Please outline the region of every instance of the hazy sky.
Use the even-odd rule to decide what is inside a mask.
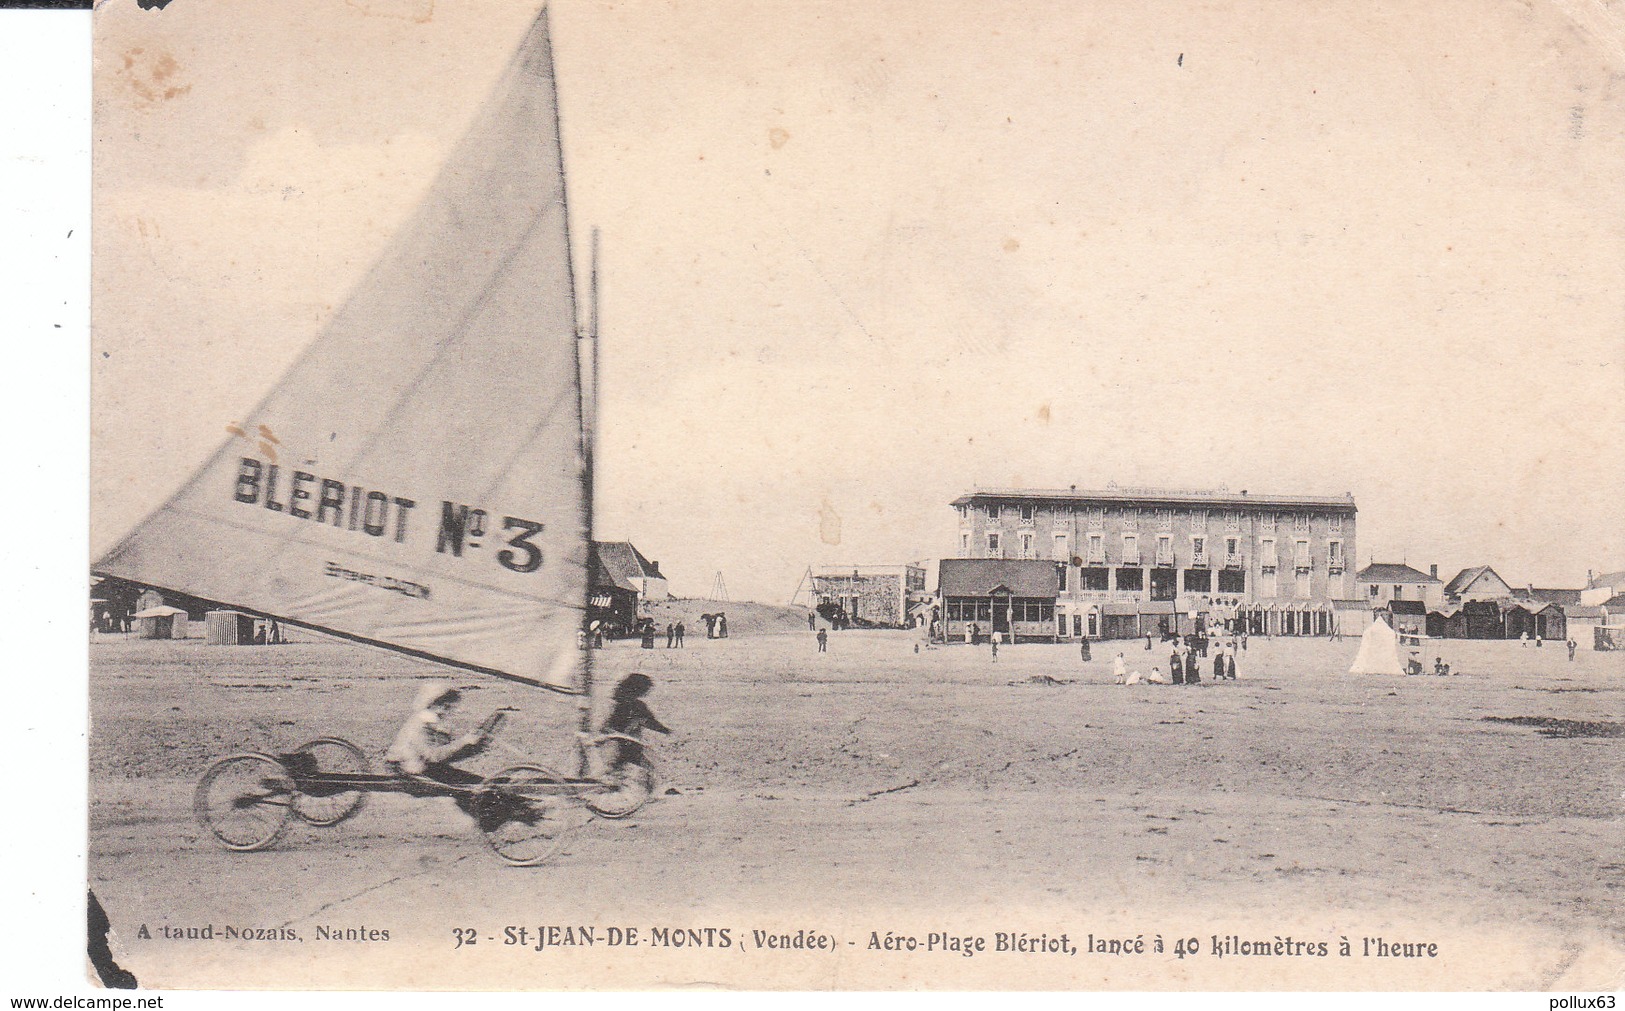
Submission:
[[[1625,32],[1588,6],[1474,1],[1454,4],[774,3],[554,3],[551,10],[572,218],[582,274],[591,226],[602,229],[602,391],[597,534],[634,540],[684,594],[704,593],[720,569],[733,596],[785,602],[807,563],[911,561],[953,552],[958,524],[947,502],[974,486],[1163,485],[1356,495],[1359,557],[1456,567],[1487,562],[1513,582],[1576,587],[1588,568],[1625,568]],[[117,0],[99,10],[92,552],[99,552],[182,482],[313,337],[413,207],[534,16],[527,4],[374,0],[172,4],[160,13]]]

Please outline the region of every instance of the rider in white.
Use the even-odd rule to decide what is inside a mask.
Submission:
[[[443,721],[455,708],[462,696],[458,690],[442,683],[430,683],[420,689],[413,712],[397,733],[385,756],[388,764],[396,772],[453,786],[473,786],[484,782],[483,777],[450,764],[458,758],[478,754],[488,745],[491,724],[454,738],[443,726]],[[459,794],[455,797],[459,807],[469,810],[471,795]]]

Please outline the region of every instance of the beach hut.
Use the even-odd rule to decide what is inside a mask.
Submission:
[[[136,623],[137,637],[143,639],[157,639],[186,638],[189,624],[187,612],[183,609],[167,605],[156,605],[137,612],[132,616]]]
[[[1574,639],[1581,648],[1593,649],[1595,640],[1593,629],[1605,623],[1605,611],[1601,606],[1564,605],[1565,627],[1568,636]]]
[[[248,645],[254,643],[256,620],[254,616],[240,612],[227,610],[213,610],[205,614],[205,642],[209,645]]]
[[[1388,620],[1396,634],[1402,636],[1412,636],[1429,635],[1426,606],[1423,601],[1397,599],[1389,601],[1388,610]]]
[[[1466,639],[1505,639],[1505,632],[1500,605],[1494,600],[1470,600],[1462,603],[1462,620]]]
[[[1333,627],[1338,636],[1360,634],[1372,619],[1372,611],[1367,603],[1360,599],[1333,599],[1331,603]]]
[[[1396,634],[1382,618],[1378,617],[1363,633],[1359,650],[1349,672],[1353,674],[1372,674],[1403,675],[1398,653],[1398,640]]]
[[[1534,615],[1528,607],[1521,603],[1508,601],[1500,603],[1500,610],[1504,639],[1532,639],[1536,637],[1537,631]]]
[[[1533,626],[1533,635],[1537,635],[1543,640],[1561,642],[1567,638],[1567,626],[1564,607],[1556,603],[1541,603],[1537,601],[1525,605],[1531,613]]]
[[[1108,600],[1101,606],[1102,622],[1101,637],[1107,639],[1124,639],[1135,638],[1141,635],[1139,623],[1139,608],[1135,601],[1122,601]]]

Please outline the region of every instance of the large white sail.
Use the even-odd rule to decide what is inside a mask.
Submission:
[[[481,114],[445,164],[424,202],[328,326],[244,424],[187,484],[95,565],[95,571],[185,593],[415,654],[567,691],[580,689],[579,631],[585,599],[587,536],[577,335],[552,58],[544,10]]]

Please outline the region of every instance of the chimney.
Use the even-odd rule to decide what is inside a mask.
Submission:
[[[1433,579],[1437,579],[1438,571],[1438,567],[1436,563],[1430,565],[1429,576]]]

